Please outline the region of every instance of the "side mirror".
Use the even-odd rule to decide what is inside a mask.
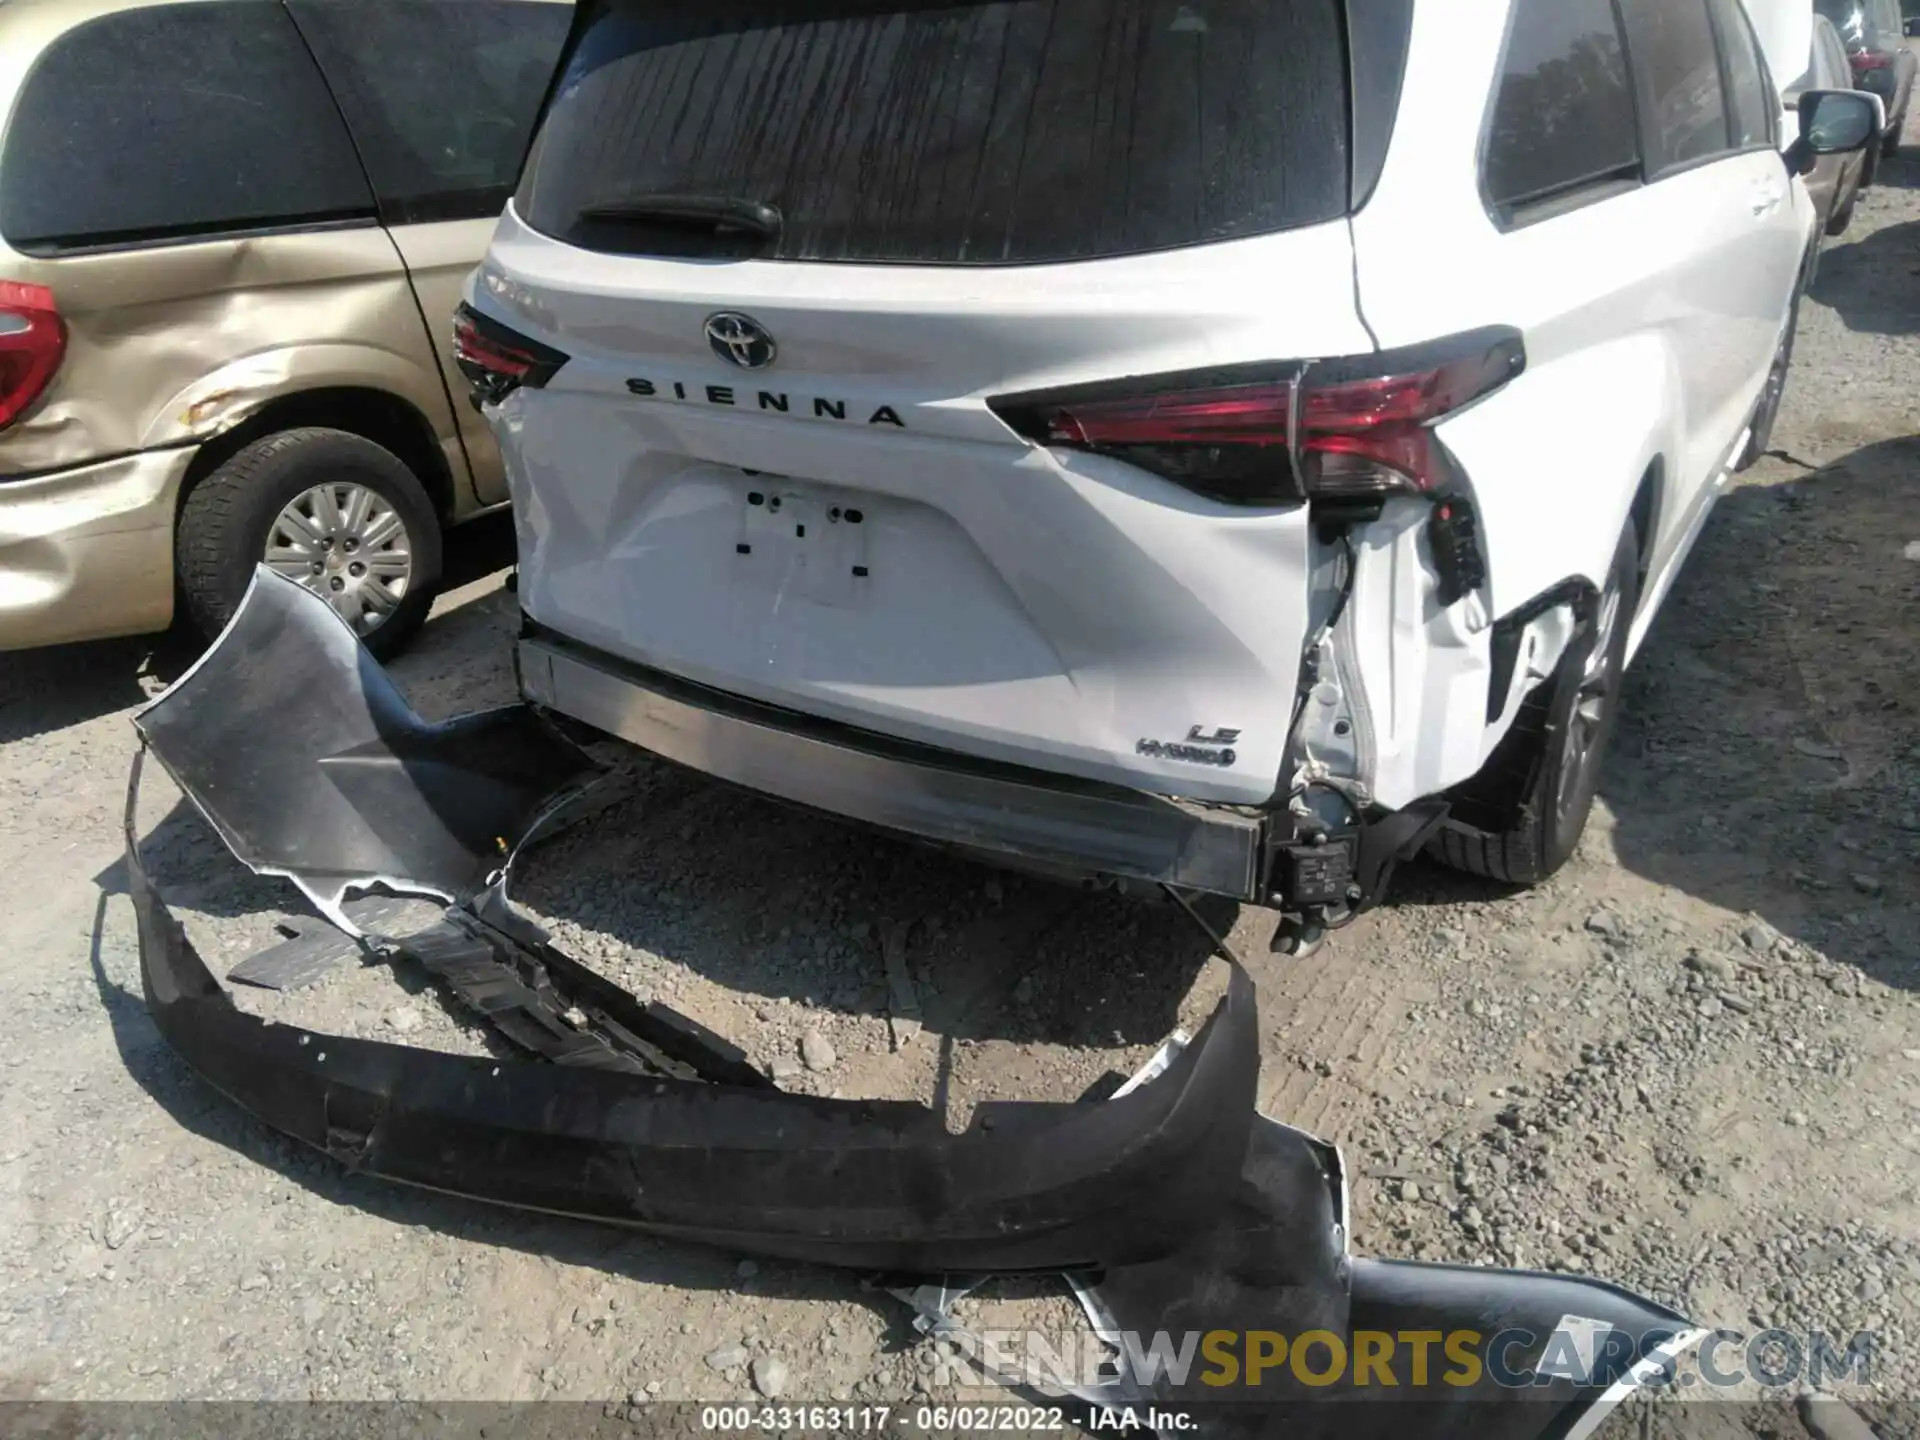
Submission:
[[[1796,174],[1806,174],[1821,156],[1859,152],[1883,132],[1885,125],[1885,104],[1877,95],[1855,90],[1810,90],[1801,95],[1798,102],[1800,134],[1787,153]]]

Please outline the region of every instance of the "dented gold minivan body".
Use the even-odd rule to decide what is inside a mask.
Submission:
[[[400,455],[420,479],[443,523],[455,523],[506,500],[500,454],[468,404],[450,353],[451,321],[462,280],[481,258],[500,206],[496,195],[468,195],[435,205],[391,206],[370,186],[362,213],[274,217],[204,233],[125,235],[19,245],[6,231],[8,166],[35,144],[16,140],[22,90],[49,49],[94,21],[135,10],[228,11],[237,3],[284,12],[274,0],[12,0],[0,8],[0,114],[14,117],[0,144],[0,281],[50,291],[65,329],[65,353],[50,383],[0,435],[0,650],[156,631],[169,625],[175,605],[174,529],[183,492],[241,441],[295,425],[322,425],[364,435]],[[144,138],[146,162],[175,137]],[[125,138],[104,132],[87,140],[110,148]],[[215,174],[214,161],[196,158],[200,176]],[[183,162],[184,183],[203,184]]]

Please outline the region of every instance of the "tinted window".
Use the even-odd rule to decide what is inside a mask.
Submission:
[[[746,253],[800,260],[997,264],[1115,255],[1250,236],[1344,217],[1350,190],[1348,87],[1342,0],[950,0],[589,0],[515,204],[533,227],[583,245],[647,253]],[[633,216],[633,198],[716,195],[777,207],[782,223],[772,239]],[[593,208],[626,208],[624,219],[582,215]]]
[[[1655,174],[1721,153],[1728,148],[1728,122],[1718,59],[1705,0],[1621,0],[1640,95],[1643,136],[1649,168]]]
[[[511,0],[294,0],[290,7],[331,81],[356,138],[386,218],[392,223],[492,215],[503,209],[519,171],[533,120],[553,71],[572,12],[565,4],[515,3]]]
[[[1639,159],[1631,85],[1611,0],[1518,0],[1506,47],[1485,155],[1485,184],[1489,201],[1507,211],[1606,178],[1638,177]]]
[[[21,249],[101,245],[371,214],[372,200],[338,113],[297,33],[278,5],[240,0],[209,0],[189,5],[132,9],[90,20],[56,40],[33,67],[14,112],[0,164],[0,232]]]
[[[1775,104],[1763,59],[1740,0],[1709,0],[1724,59],[1731,127],[1731,142],[1735,149],[1765,144],[1771,146],[1775,139]]]

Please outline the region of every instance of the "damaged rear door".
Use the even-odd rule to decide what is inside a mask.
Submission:
[[[1352,295],[1348,60],[1341,2],[1025,0],[932,7],[884,0],[848,4],[597,0],[583,7],[518,194],[473,291],[476,309],[568,359],[551,379],[488,408],[507,453],[521,535],[521,600],[532,620],[614,655],[747,697],[964,753],[1194,798],[1257,804],[1274,794],[1308,621],[1312,539],[1290,468],[1285,390],[1302,360],[1371,350]],[[1161,416],[1123,430],[1034,429],[997,400],[1087,391]],[[1170,374],[1267,408],[1226,447],[1164,422]]]

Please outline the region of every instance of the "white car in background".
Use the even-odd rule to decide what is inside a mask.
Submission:
[[[898,0],[735,4],[725,24],[634,0],[583,0],[522,180],[457,321],[460,361],[506,454],[520,537],[521,687],[532,701],[702,771],[835,814],[1037,869],[1219,893],[1281,909],[1297,946],[1377,900],[1396,861],[1422,848],[1496,881],[1536,883],[1570,858],[1591,809],[1623,675],[1728,476],[1766,447],[1820,219],[1798,173],[1818,153],[1857,153],[1876,133],[1867,96],[1809,90],[1790,146],[1777,79],[1805,68],[1811,14],[1768,0],[1350,0],[1025,0],[928,8]]]

